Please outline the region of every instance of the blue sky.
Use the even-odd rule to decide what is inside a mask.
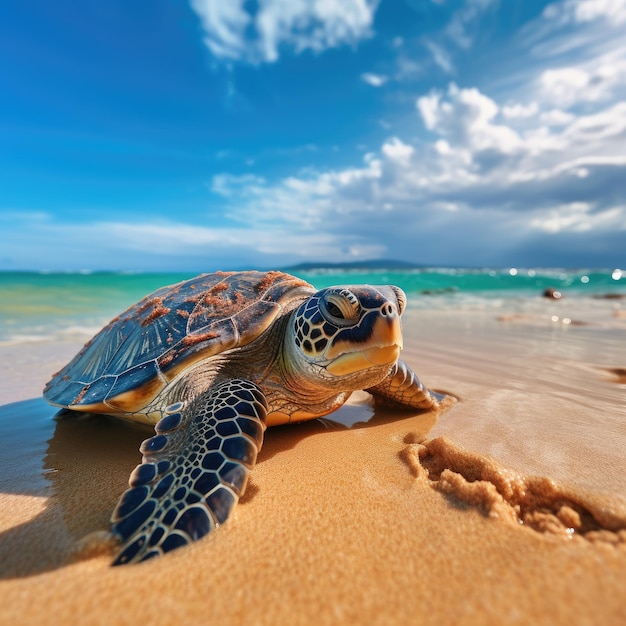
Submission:
[[[204,270],[281,265],[316,260],[349,261],[386,257],[432,265],[626,267],[626,16],[626,0],[341,0],[178,0],[6,0],[0,10],[0,269],[65,269]]]

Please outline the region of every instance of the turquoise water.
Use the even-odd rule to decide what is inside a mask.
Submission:
[[[145,295],[158,288],[194,276],[188,273],[58,273],[0,272],[0,343],[18,343],[62,336],[92,334],[110,319]],[[529,269],[481,270],[454,269],[378,270],[334,270],[293,271],[320,289],[335,284],[365,283],[398,285],[408,293],[414,307],[435,309],[459,306],[471,300],[474,307],[492,306],[495,301],[538,298],[546,287],[557,289],[567,297],[585,298],[609,294],[626,295],[626,270],[561,270]]]

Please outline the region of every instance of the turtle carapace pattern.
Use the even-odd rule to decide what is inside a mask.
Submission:
[[[399,287],[362,285],[330,287],[319,291],[301,279],[282,272],[244,271],[207,274],[155,291],[111,321],[47,384],[43,394],[51,404],[72,410],[105,414],[153,425],[157,433],[141,445],[142,462],[131,474],[128,486],[112,515],[112,531],[122,542],[114,564],[142,561],[197,540],[225,521],[245,489],[268,426],[317,418],[338,409],[354,391],[363,389],[392,405],[421,410],[437,409],[438,395],[426,390],[407,364],[398,359],[402,345],[401,317],[407,298]]]

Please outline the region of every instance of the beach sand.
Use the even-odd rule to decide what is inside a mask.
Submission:
[[[110,568],[112,546],[107,541],[108,519],[139,457],[138,446],[150,433],[139,427],[107,419],[52,420],[53,411],[39,398],[43,384],[80,346],[71,342],[0,346],[0,623],[9,624],[446,624],[624,624],[626,617],[626,391],[624,381],[626,320],[607,305],[594,318],[578,320],[573,310],[566,319],[580,323],[553,323],[548,302],[531,315],[495,315],[488,311],[409,311],[405,316],[405,358],[429,387],[454,394],[459,400],[438,413],[400,413],[374,406],[367,394],[356,394],[332,421],[328,419],[269,429],[247,491],[231,519],[215,533],[189,547],[139,565]]]

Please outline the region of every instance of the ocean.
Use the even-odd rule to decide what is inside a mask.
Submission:
[[[542,310],[543,292],[549,288],[559,291],[565,300],[576,301],[576,309],[584,317],[594,317],[600,309],[626,307],[626,270],[615,269],[601,270],[527,269],[450,269],[332,269],[288,270],[319,288],[337,284],[395,284],[406,291],[412,309],[486,311],[511,315],[522,315]],[[50,340],[75,340],[89,337],[116,315],[155,289],[192,277],[194,273],[145,273],[101,272],[60,273],[40,272],[0,272],[0,345],[17,344]],[[559,317],[558,322],[571,320]]]

